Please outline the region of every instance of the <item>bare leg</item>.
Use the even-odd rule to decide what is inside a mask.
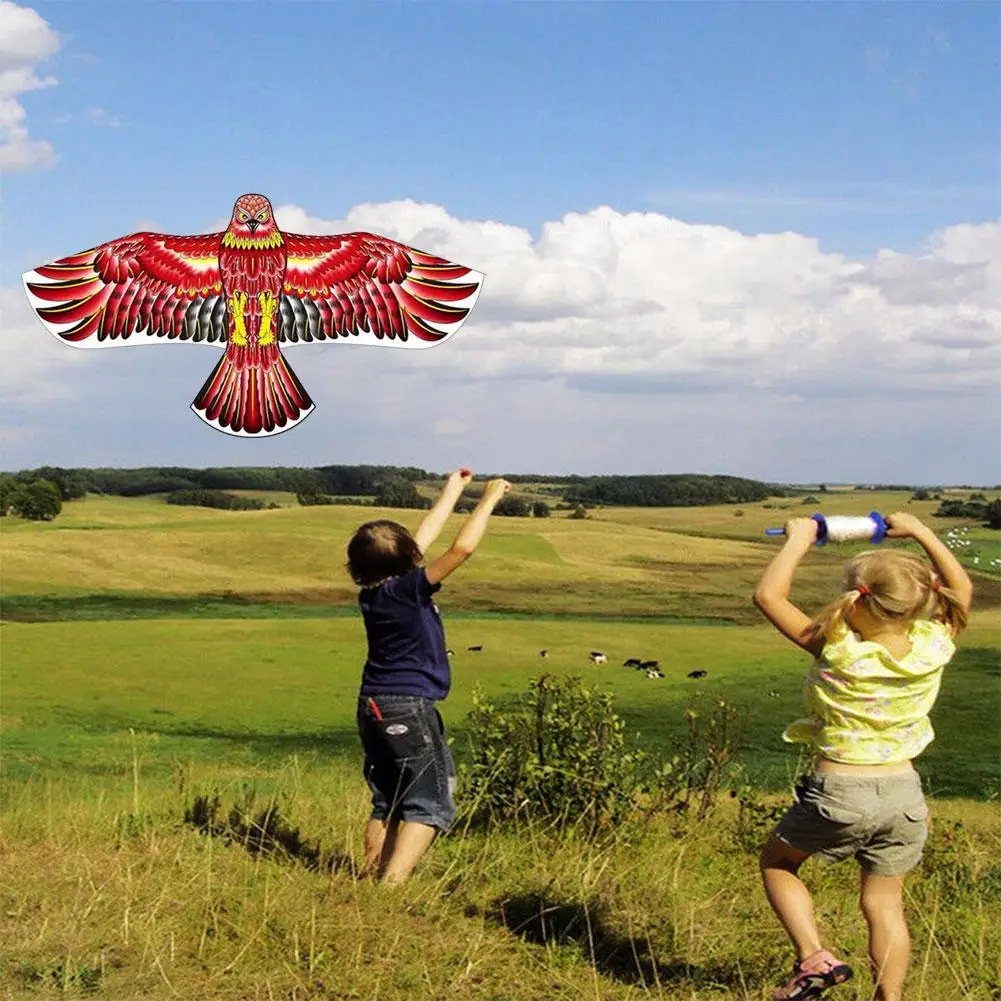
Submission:
[[[869,950],[873,977],[876,987],[875,998],[879,1001],[901,1001],[904,981],[909,963],[910,949],[910,937],[904,913],[902,893],[903,876],[880,876],[863,872],[861,878],[860,906],[869,927]]]
[[[396,832],[395,842],[382,870],[382,879],[389,884],[399,884],[406,881],[435,838],[438,829],[421,823],[403,821]]]
[[[815,922],[812,899],[808,890],[797,874],[799,868],[809,855],[792,848],[773,835],[761,850],[760,863],[766,895],[772,908],[793,942],[799,960],[803,960],[822,949]]]
[[[364,862],[364,873],[368,876],[380,876],[395,842],[398,825],[396,820],[384,820],[370,819],[366,826],[364,840],[365,851]]]

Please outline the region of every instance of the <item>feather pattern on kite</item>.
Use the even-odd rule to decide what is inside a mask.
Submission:
[[[238,198],[226,231],[192,237],[143,232],[129,235],[35,269],[22,277],[28,297],[42,322],[59,340],[84,348],[175,341],[225,346],[225,353],[192,403],[193,412],[219,431],[240,436],[270,435],[290,429],[311,413],[314,404],[281,353],[281,346],[322,341],[341,341],[418,349],[439,344],[458,330],[478,298],[483,274],[383,237],[363,232],[326,236],[310,236],[280,232],[269,201],[263,196],[251,193]]]

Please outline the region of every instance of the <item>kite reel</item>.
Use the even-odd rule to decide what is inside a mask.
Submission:
[[[889,526],[881,515],[875,511],[864,517],[834,516],[825,516],[819,513],[811,516],[818,524],[816,545],[823,545],[827,542],[867,541],[878,544],[886,537]],[[768,528],[765,535],[785,535],[785,528]]]

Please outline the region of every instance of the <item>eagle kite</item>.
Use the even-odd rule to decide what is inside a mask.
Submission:
[[[287,431],[312,412],[313,402],[280,352],[282,346],[326,340],[409,348],[431,347],[457,332],[479,295],[483,274],[368,232],[315,236],[280,232],[267,197],[247,193],[237,200],[226,232],[184,237],[141,231],[40,267],[22,276],[30,302],[46,327],[62,341],[84,348],[173,341],[225,345],[225,353],[190,406],[209,425],[234,436],[263,436]]]

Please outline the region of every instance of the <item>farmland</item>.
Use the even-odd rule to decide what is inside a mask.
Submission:
[[[2,694],[5,882],[0,996],[374,998],[469,998],[504,1001],[562,998],[763,999],[787,962],[784,943],[757,888],[755,866],[728,800],[705,826],[666,817],[596,844],[538,829],[461,830],[442,841],[407,891],[408,907],[348,874],[366,811],[352,718],[364,637],[343,565],[345,541],[359,521],[385,515],[415,526],[420,512],[343,506],[299,508],[284,494],[275,510],[236,512],[169,506],[160,498],[87,497],[67,504],[57,521],[37,524],[6,518],[3,525]],[[943,533],[955,523],[930,517],[937,504],[890,493],[829,492],[816,507],[786,497],[738,507],[593,509],[587,520],[498,518],[474,559],[443,588],[440,601],[453,658],[454,689],[442,709],[461,761],[473,736],[464,723],[475,685],[502,704],[542,672],[579,675],[610,693],[640,747],[667,756],[684,731],[683,713],[693,698],[725,698],[741,709],[740,781],[755,789],[761,810],[783,799],[799,762],[777,736],[798,710],[803,659],[750,609],[749,593],[777,544],[762,533],[793,514],[912,510]],[[919,762],[938,822],[926,864],[913,883],[916,1000],[994,997],[1001,905],[998,718],[1001,713],[1000,575],[977,572],[977,607],[932,718],[939,736]],[[280,796],[286,815],[323,849],[324,870],[270,860],[198,834],[182,821],[195,793],[216,793],[229,803],[249,789],[258,797]],[[824,920],[858,958],[858,980],[840,993],[846,1000],[867,997],[850,867],[815,870]],[[860,546],[827,547],[810,554],[795,594],[809,610],[819,609],[835,590],[842,561]],[[653,681],[620,665],[628,657],[658,659],[666,678]],[[980,551],[997,544],[986,530],[972,529]],[[461,520],[453,518],[431,555],[447,544]],[[591,648],[607,652],[607,666],[588,662]]]

